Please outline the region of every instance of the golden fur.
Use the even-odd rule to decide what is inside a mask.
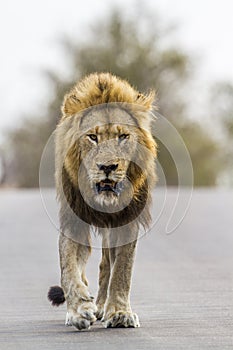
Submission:
[[[129,299],[132,269],[139,226],[147,227],[150,220],[149,208],[152,188],[156,179],[155,167],[156,145],[150,131],[151,116],[149,112],[153,109],[154,92],[144,95],[135,90],[127,82],[107,73],[95,73],[83,79],[65,96],[62,108],[63,115],[56,131],[56,183],[58,198],[60,202],[60,216],[61,232],[59,245],[61,269],[61,282],[64,295],[59,299],[67,301],[67,316],[66,323],[80,329],[88,328],[97,318],[103,317],[106,327],[139,327],[138,315],[132,313]],[[88,291],[85,267],[90,251],[90,227],[94,227],[103,237],[102,261],[100,265],[99,290],[96,305]]]
[[[71,116],[89,107],[111,102],[122,102],[130,104],[135,104],[142,107],[146,110],[151,110],[153,101],[154,103],[155,94],[152,90],[147,96],[134,89],[128,82],[108,73],[96,73],[88,76],[76,84],[69,93],[65,95],[64,102],[62,107],[63,117]]]

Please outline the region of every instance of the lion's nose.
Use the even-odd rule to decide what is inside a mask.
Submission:
[[[104,171],[104,173],[108,176],[111,172],[112,171],[116,170],[118,166],[118,164],[105,165],[101,164],[97,164],[97,165],[99,169],[100,170]]]

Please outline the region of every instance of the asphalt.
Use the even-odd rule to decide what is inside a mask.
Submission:
[[[166,200],[167,205],[151,231],[139,240],[133,279],[131,299],[133,310],[139,314],[141,329],[105,329],[100,322],[95,323],[90,330],[80,332],[71,327],[65,327],[65,305],[55,309],[49,304],[46,297],[49,285],[59,284],[59,271],[57,245],[58,234],[56,229],[49,219],[43,207],[39,191],[19,191],[1,190],[0,195],[0,264],[1,268],[0,281],[0,349],[34,350],[41,349],[139,349],[199,349],[219,349],[224,350],[233,349],[233,190],[195,190],[189,210],[178,228],[170,234],[166,234],[165,228],[175,196],[175,189],[169,189]],[[87,272],[92,292],[96,294],[98,266],[100,255],[100,249],[93,249]],[[46,202],[49,207],[50,216],[56,216],[56,205],[54,191],[46,191]],[[163,192],[158,189],[155,193],[155,201],[160,207],[163,199]]]

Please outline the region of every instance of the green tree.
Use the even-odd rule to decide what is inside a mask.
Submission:
[[[195,185],[215,185],[219,173],[221,169],[220,164],[214,164],[218,151],[216,143],[201,126],[187,118],[187,105],[184,90],[188,90],[189,82],[192,77],[190,58],[183,52],[175,47],[165,45],[166,37],[169,36],[169,31],[163,30],[156,17],[142,11],[131,20],[125,17],[123,12],[113,10],[107,19],[98,21],[87,36],[84,43],[81,36],[63,39],[62,46],[66,53],[69,64],[69,70],[72,74],[72,79],[68,80],[63,79],[59,74],[50,71],[46,73],[50,80],[54,89],[54,96],[48,104],[47,115],[43,119],[41,116],[22,123],[21,127],[10,132],[11,165],[15,178],[14,182],[19,186],[38,186],[38,172],[41,153],[46,141],[54,129],[60,116],[60,108],[64,94],[80,77],[93,72],[108,71],[126,79],[141,91],[145,91],[149,88],[155,88],[158,94],[159,112],[168,118],[181,133],[189,149],[194,166]],[[177,179],[175,166],[164,145],[159,144],[159,160],[165,171],[168,185],[176,185]]]

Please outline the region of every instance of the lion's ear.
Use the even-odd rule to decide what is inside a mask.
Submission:
[[[156,94],[154,90],[150,90],[148,94],[144,94],[140,92],[137,95],[136,99],[136,103],[140,105],[146,109],[147,110],[151,110],[157,107],[155,105],[156,98]]]
[[[65,95],[63,103],[62,108],[61,108],[63,116],[68,116],[76,114],[81,108],[81,101],[74,95],[76,94],[70,93],[69,95],[69,93]]]
[[[137,117],[139,121],[142,128],[150,132],[151,132],[151,128],[152,124],[156,118],[152,112],[153,111],[157,110],[156,101],[156,94],[154,90],[151,90],[148,94],[144,94],[140,92],[137,93],[135,104],[139,106],[140,107],[137,111]]]

